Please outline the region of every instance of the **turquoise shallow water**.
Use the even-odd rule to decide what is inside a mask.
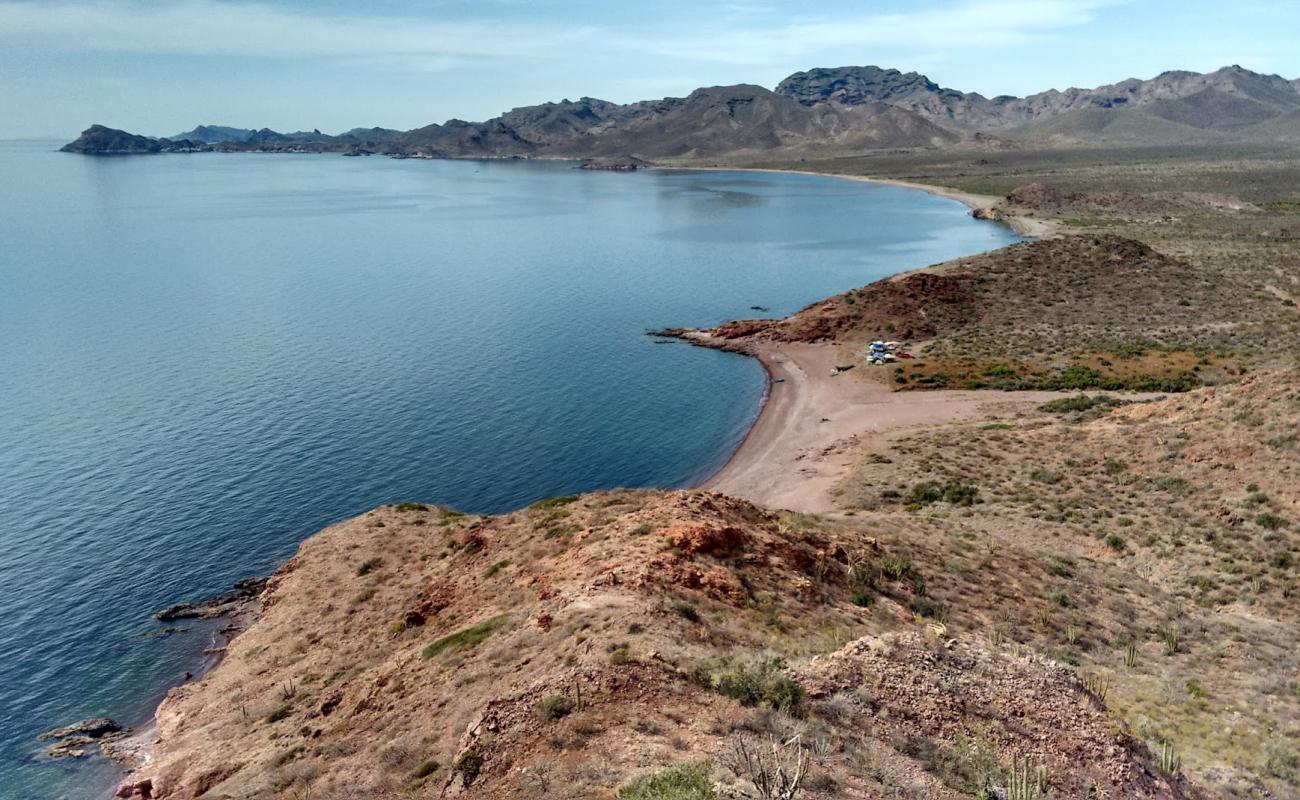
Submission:
[[[767,305],[774,315],[900,270],[1003,245],[1014,238],[1001,227],[974,221],[955,203],[908,190],[810,176],[713,172],[584,173],[565,164],[215,154],[98,158],[55,153],[52,142],[0,142],[0,767],[0,799],[95,796],[114,775],[107,764],[41,761],[35,735],[92,714],[139,722],[181,672],[196,668],[208,631],[161,637],[149,613],[178,600],[203,597],[247,575],[268,573],[312,531],[381,503],[411,499],[447,503],[472,512],[505,511],[549,495],[616,486],[682,486],[700,480],[726,460],[755,416],[765,384],[761,367],[748,359],[677,344],[654,344],[646,328],[717,323]]]

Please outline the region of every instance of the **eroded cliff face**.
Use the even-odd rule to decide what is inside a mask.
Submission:
[[[1163,772],[1069,668],[1037,658],[1027,649],[989,646],[976,636],[956,635],[935,618],[917,622],[916,600],[944,578],[943,568],[881,543],[866,524],[775,513],[710,492],[611,491],[550,500],[511,514],[483,518],[414,503],[382,507],[314,535],[268,583],[260,621],[233,642],[224,661],[201,681],[173,689],[157,713],[162,740],[149,764],[125,782],[119,794],[159,798],[436,797],[537,798],[640,796],[636,782],[679,764],[697,765],[673,775],[722,796],[751,787],[741,749],[759,750],[808,767],[800,797],[958,797],[979,787],[1005,786],[1013,761],[1031,764],[1056,796],[1198,797],[1183,779]]]

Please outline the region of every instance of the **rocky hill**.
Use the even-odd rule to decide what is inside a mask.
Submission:
[[[837,488],[843,509],[870,517],[886,548],[905,538],[914,561],[947,558],[947,573],[927,593],[948,611],[949,629],[989,628],[1074,665],[1107,691],[1107,703],[1146,740],[1175,742],[1190,772],[1228,797],[1294,798],[1300,789],[1300,659],[1291,644],[1300,629],[1300,449],[1294,435],[1300,420],[1300,373],[1260,371],[1240,381],[1154,402],[1124,403],[1095,395],[1067,397],[1047,404],[1036,414],[970,421],[874,439],[856,458],[852,474]]]
[[[1114,117],[1131,109],[1141,109],[1141,114],[1196,129],[1242,129],[1295,112],[1300,106],[1300,96],[1293,83],[1275,75],[1261,75],[1234,65],[1206,74],[1183,71],[1169,71],[1149,80],[1132,79],[1093,89],[1052,90],[1022,98],[1002,96],[991,99],[938,86],[923,75],[866,67],[810,70],[790,76],[776,90],[810,107],[824,102],[850,106],[881,102],[911,110],[937,123],[987,131],[1014,130],[1019,126],[1022,135],[1036,132],[1031,123],[1064,117],[1090,119],[1077,111]],[[1057,128],[1070,127],[1070,123],[1058,123]]]
[[[698,89],[686,97],[621,104],[590,98],[518,108],[485,122],[450,121],[403,132],[381,129],[355,129],[338,136],[201,126],[184,137],[223,150],[342,152],[360,147],[386,154],[429,157],[634,157],[667,160],[823,157],[902,148],[1054,146],[1079,147],[1118,143],[1162,144],[1195,142],[1300,141],[1300,90],[1293,81],[1232,66],[1211,73],[1167,72],[1149,80],[1132,79],[1093,89],[1052,90],[1022,98],[984,96],[941,87],[922,75],[871,66],[808,70],[788,77],[773,90],[746,84]],[[97,153],[93,137],[74,151]]]
[[[775,513],[708,492],[617,491],[548,500],[507,516],[475,517],[417,503],[383,507],[310,538],[269,583],[260,621],[233,642],[221,666],[197,683],[174,689],[157,713],[162,741],[149,764],[128,779],[119,795],[156,798],[389,797],[699,799],[751,795],[765,768],[806,769],[800,798],[949,798],[1003,792],[1016,775],[1061,797],[1189,798],[1206,796],[1169,770],[1107,710],[1102,697],[1065,666],[932,623],[917,625],[929,587],[947,584],[944,564],[882,543],[860,524]]]
[[[183,139],[179,140],[159,139],[137,135],[99,125],[93,125],[81,134],[79,138],[63,146],[61,150],[65,152],[112,155],[187,152],[196,152],[209,149],[208,145],[199,141]]]

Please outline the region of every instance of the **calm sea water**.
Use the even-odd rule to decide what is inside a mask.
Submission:
[[[726,460],[755,416],[765,385],[761,368],[746,358],[654,341],[643,332],[657,326],[712,324],[766,305],[775,315],[893,272],[1006,244],[1008,231],[969,219],[959,204],[902,189],[796,175],[670,172],[623,174],[578,171],[565,164],[210,154],[99,158],[54,153],[52,141],[0,143],[0,799],[96,796],[115,775],[107,763],[44,761],[34,737],[43,730],[98,714],[138,723],[183,671],[197,668],[209,631],[163,636],[149,613],[175,601],[205,597],[244,576],[268,573],[314,530],[382,503],[409,499],[445,503],[473,512],[507,511],[544,496],[615,486],[684,486],[700,480]]]

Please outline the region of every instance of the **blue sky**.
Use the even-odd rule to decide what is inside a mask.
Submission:
[[[0,0],[0,137],[41,136],[70,137],[93,121],[162,136],[203,122],[285,130],[319,128],[329,133],[370,124],[404,129],[450,118],[485,119],[514,106],[588,95],[621,102],[684,94],[698,86],[750,82],[770,87],[793,71],[818,66],[870,64],[924,72],[942,85],[993,95],[1102,84],[1176,68],[1203,71],[1234,63],[1256,70],[1300,78],[1300,4],[1290,0],[1059,0],[885,0],[804,2],[773,0],[619,2],[615,0],[316,0]]]

